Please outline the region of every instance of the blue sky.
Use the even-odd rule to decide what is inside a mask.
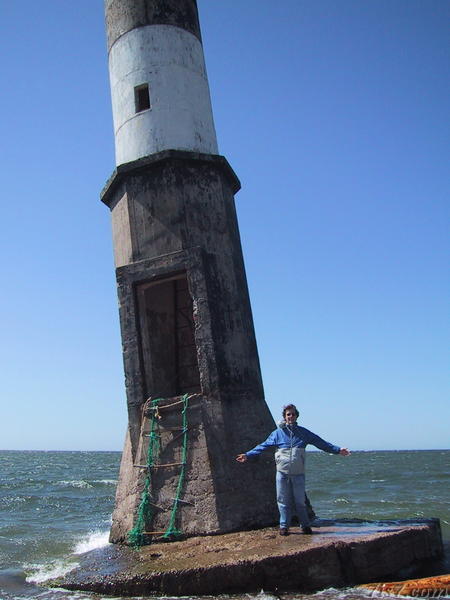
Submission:
[[[293,400],[300,409],[302,423],[331,441],[355,449],[449,448],[448,347],[448,274],[449,89],[450,3],[446,0],[284,0],[278,4],[266,0],[198,0],[219,147],[243,182],[236,201],[267,401],[276,419],[283,404]],[[115,166],[102,0],[0,2],[2,75],[1,115],[2,233],[0,241],[3,292],[0,297],[2,386],[0,449],[121,450],[127,423],[109,213],[98,194]]]

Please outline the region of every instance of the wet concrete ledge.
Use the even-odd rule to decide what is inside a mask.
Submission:
[[[307,592],[330,587],[339,587],[390,579],[411,577],[442,556],[443,550],[439,519],[380,521],[374,522],[349,520],[333,521],[319,521],[314,527],[314,535],[306,536],[297,528],[292,528],[290,536],[280,537],[276,528],[192,538],[177,542],[155,543],[137,550],[126,547],[114,545],[82,555],[79,567],[60,579],[53,581],[51,585],[73,590],[91,591],[104,594],[125,596],[162,594],[179,596],[251,592],[263,590],[275,592],[298,591]]]

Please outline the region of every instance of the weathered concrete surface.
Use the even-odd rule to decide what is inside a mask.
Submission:
[[[178,542],[153,544],[138,551],[123,547],[109,546],[101,551],[86,554],[78,568],[53,584],[69,589],[82,590],[114,595],[147,595],[152,593],[178,595],[196,595],[260,591],[311,591],[331,586],[338,587],[413,575],[428,562],[438,559],[443,554],[439,520],[425,519],[420,521],[346,522],[321,521],[313,536],[302,535],[298,529],[293,529],[288,537],[279,536],[276,527],[214,536],[197,537]]]
[[[188,411],[189,431],[184,485],[177,515],[177,528],[189,535],[200,535],[269,526],[276,522],[277,514],[274,486],[275,469],[270,454],[241,465],[234,458],[262,441],[276,427],[265,400],[233,196],[240,184],[224,157],[186,152],[166,151],[118,168],[102,194],[102,200],[111,208],[129,424],[118,486],[111,535],[111,542],[125,542],[129,531],[134,525],[147,472],[133,465],[145,464],[149,437],[141,437],[145,427],[142,410],[147,398],[164,398],[166,403],[175,407],[171,416],[164,410],[161,464],[179,463],[180,439],[170,428],[180,416],[179,395],[198,393]],[[185,350],[168,352],[172,340],[176,339],[170,302],[162,302],[164,288],[178,276],[187,285],[191,306],[185,312],[192,326],[192,362],[198,385],[180,385],[175,358]],[[167,529],[169,517],[168,504],[175,496],[179,471],[175,468],[152,478],[152,503],[164,507],[146,518],[145,532]]]

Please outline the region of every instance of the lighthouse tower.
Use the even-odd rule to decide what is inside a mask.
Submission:
[[[259,443],[275,425],[265,402],[233,196],[241,186],[225,157],[219,156],[195,0],[105,0],[110,78],[117,166],[102,193],[102,200],[111,210],[129,424],[122,459],[111,532],[112,542],[147,541],[163,536],[217,533],[272,524],[276,516],[272,466],[266,457],[251,465],[235,463],[235,455]]]

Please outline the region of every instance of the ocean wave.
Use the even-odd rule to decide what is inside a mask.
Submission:
[[[85,488],[93,488],[94,486],[87,481],[83,480],[70,480],[66,481],[65,480],[61,481],[58,481],[57,484],[62,486],[64,487]]]
[[[97,531],[89,533],[87,537],[85,537],[78,542],[75,546],[73,552],[76,556],[77,555],[103,547],[109,544],[109,530],[105,531]]]
[[[43,564],[30,563],[23,566],[24,570],[29,573],[26,579],[27,583],[41,584],[48,580],[62,577],[80,565],[75,556],[108,545],[109,531],[107,531],[95,531],[90,533],[82,538],[74,545],[71,557],[57,560]]]
[[[50,579],[60,578],[64,576],[78,566],[78,562],[65,560],[61,559],[50,563],[42,564],[32,564],[24,565],[24,570],[33,572],[27,576],[26,581],[29,583],[33,583],[40,584]]]
[[[110,485],[116,485],[117,483],[117,479],[102,479],[98,480],[93,480],[92,482],[93,484]]]
[[[253,596],[250,595],[247,597],[251,599],[249,600],[280,600],[277,598],[279,597],[274,595],[269,592],[265,592],[264,590],[261,590],[257,595]]]
[[[0,498],[0,506],[8,508],[26,502],[33,497],[29,496],[6,496],[2,498]]]

